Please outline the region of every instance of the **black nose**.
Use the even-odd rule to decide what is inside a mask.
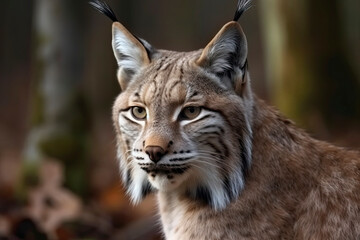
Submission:
[[[147,146],[145,149],[145,153],[149,156],[150,160],[156,163],[165,155],[165,153],[164,149],[159,146]]]

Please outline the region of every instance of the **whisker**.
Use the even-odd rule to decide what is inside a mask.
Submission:
[[[197,163],[206,164],[210,166],[217,167],[215,168],[220,168],[220,166],[210,162],[202,160],[203,159],[198,159],[192,163],[195,163],[193,164]]]
[[[200,162],[205,163],[210,165],[211,164],[213,165],[211,166],[217,166],[218,168],[222,168],[223,170],[223,166],[229,167],[229,168],[233,167],[233,166],[224,161],[221,161],[223,160],[216,157],[210,156],[209,156],[201,154],[200,154],[195,162]],[[207,159],[210,160],[213,162],[214,162],[214,161],[218,163],[221,162],[221,165],[217,165],[213,163],[209,163],[208,161],[203,161]]]
[[[191,164],[199,166],[200,168],[210,166],[220,170],[224,170],[222,166],[214,164],[210,162],[201,160],[197,160],[197,161],[191,163]]]

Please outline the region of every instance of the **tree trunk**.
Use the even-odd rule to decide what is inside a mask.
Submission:
[[[32,89],[32,116],[31,127],[25,147],[24,158],[24,170],[27,177],[33,178],[41,161],[47,158],[54,158],[63,162],[66,168],[66,183],[70,188],[78,193],[84,193],[86,180],[84,167],[86,139],[86,115],[84,111],[84,104],[79,88],[79,82],[82,77],[82,69],[80,56],[81,48],[80,40],[82,35],[79,29],[80,22],[75,20],[76,5],[75,1],[65,0],[36,0],[34,10],[34,56],[33,67],[35,71]]]
[[[354,123],[359,122],[360,110],[360,85],[355,73],[354,64],[350,64],[349,52],[346,51],[346,45],[339,8],[341,0],[330,0],[325,3],[307,0],[300,1],[276,0],[272,1],[262,0],[260,6],[266,45],[267,67],[271,95],[274,102],[284,113],[312,131],[317,132],[321,129],[326,131],[327,127],[332,128],[339,124]]]

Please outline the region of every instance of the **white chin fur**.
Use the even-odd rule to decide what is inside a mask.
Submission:
[[[172,179],[168,179],[166,174],[158,174],[154,177],[150,175],[149,174],[148,179],[152,186],[156,189],[164,192],[173,191],[180,187],[181,184],[185,181],[187,173],[186,172],[180,175],[173,175],[173,177]]]
[[[127,190],[128,195],[130,196],[131,200],[134,204],[138,204],[143,198],[143,188],[145,184],[147,181],[147,175],[142,169],[138,168],[134,168],[133,171],[132,175],[133,177],[132,181],[128,189]]]

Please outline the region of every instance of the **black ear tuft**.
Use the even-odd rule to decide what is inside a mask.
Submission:
[[[237,9],[234,16],[233,21],[238,21],[242,14],[246,11],[251,7],[251,0],[238,0]]]
[[[113,11],[107,3],[99,0],[91,0],[93,1],[89,1],[89,4],[95,9],[108,17],[114,22],[118,22],[117,18],[114,12]]]

